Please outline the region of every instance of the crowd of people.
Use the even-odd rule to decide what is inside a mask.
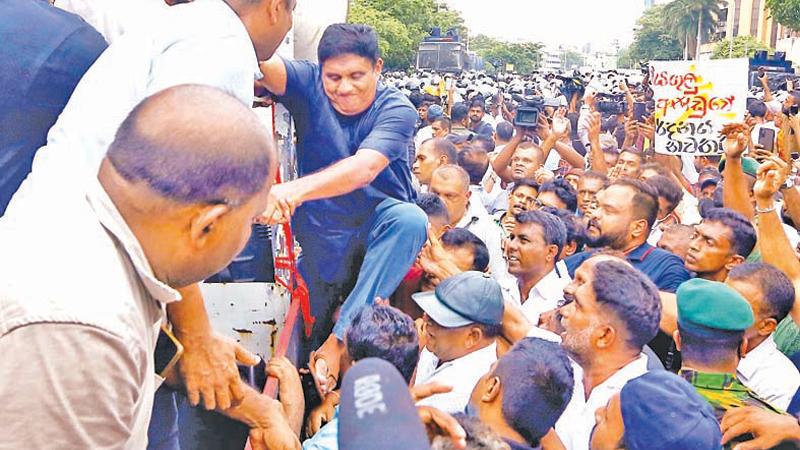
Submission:
[[[196,405],[244,423],[253,449],[697,449],[800,448],[800,234],[800,193],[795,186],[800,166],[800,89],[773,86],[764,74],[748,99],[745,120],[726,129],[722,154],[671,155],[654,152],[658,132],[648,75],[617,72],[508,74],[384,73],[376,32],[367,25],[330,24],[319,39],[317,63],[274,56],[291,26],[295,0],[205,0],[147,3],[153,12],[146,27],[101,28],[98,10],[74,0],[62,4],[76,15],[39,0],[12,0],[0,3],[0,164],[0,248],[0,424],[0,448],[178,448],[174,390]],[[316,319],[304,362],[277,356],[266,362],[266,374],[279,380],[277,400],[244,383],[237,365],[254,366],[259,358],[212,329],[199,284],[225,268],[245,246],[254,223],[273,225],[291,222],[301,251],[299,265]],[[278,101],[289,110],[296,129],[297,179],[274,184],[279,159],[272,137],[252,109]],[[164,365],[158,356],[167,342],[177,349]]]

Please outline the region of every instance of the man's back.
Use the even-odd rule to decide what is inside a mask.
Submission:
[[[735,408],[749,406],[780,413],[782,412],[760,398],[752,391],[741,383],[734,374],[714,373],[706,373],[682,369],[679,374],[694,386],[697,391],[712,407],[717,420],[721,421],[726,412]],[[741,442],[752,440],[754,436],[746,434],[736,438],[728,444],[726,448]]]
[[[0,156],[0,215],[2,215],[9,200],[29,172],[35,151],[46,142],[47,132],[60,114],[82,76],[107,46],[101,35],[79,17],[51,6],[44,1],[10,0],[0,3],[0,67]]]
[[[119,126],[132,108],[149,95],[172,86],[191,83],[214,86],[238,98],[245,104],[251,104],[253,96],[253,80],[258,68],[252,43],[243,24],[229,6],[220,0],[197,0],[191,3],[168,8],[162,15],[152,18],[152,26],[145,31],[127,33],[112,45],[85,74],[63,112],[49,132],[47,145],[38,151],[33,166],[34,172],[24,183],[9,205],[9,212],[25,202],[21,200],[40,184],[49,185],[59,183],[66,189],[76,184],[74,180],[94,176]]]

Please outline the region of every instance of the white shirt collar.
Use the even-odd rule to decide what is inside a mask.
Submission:
[[[469,228],[469,226],[477,223],[483,218],[488,216],[488,214],[483,206],[478,202],[473,201],[471,198],[468,202],[467,208],[465,213],[461,220],[457,223],[456,228]]]
[[[86,198],[91,208],[95,212],[97,219],[102,225],[119,243],[123,248],[141,279],[143,284],[153,298],[163,303],[168,303],[180,300],[181,296],[178,291],[168,286],[156,278],[137,239],[100,183],[96,178],[92,178],[87,187]]]
[[[757,371],[764,366],[765,366],[768,360],[774,353],[778,351],[776,343],[774,342],[773,335],[771,335],[760,344],[745,355],[745,357],[740,360],[737,366],[737,372],[742,375],[742,378],[747,379],[752,378]]]

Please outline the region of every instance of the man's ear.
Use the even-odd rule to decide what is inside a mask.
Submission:
[[[675,343],[677,351],[681,351],[681,339],[680,335],[679,330],[675,330],[673,333],[673,339]]]
[[[190,235],[193,245],[197,248],[205,247],[207,238],[208,238],[218,225],[222,217],[230,211],[230,206],[222,204],[203,206],[198,210],[192,219],[190,226]]]
[[[550,245],[547,247],[546,262],[548,262],[555,261],[559,253],[559,251],[558,246],[554,245]]]
[[[482,394],[480,400],[486,403],[491,403],[495,401],[501,393],[501,385],[500,381],[498,377],[494,376],[487,381],[487,387],[486,391]]]
[[[638,237],[647,234],[648,230],[647,221],[648,220],[642,219],[635,221],[631,223],[631,233],[633,237]]]
[[[774,332],[777,327],[777,320],[771,317],[761,320],[757,325],[757,329],[760,335],[764,336],[768,336]]]
[[[607,348],[611,347],[616,339],[616,330],[612,326],[608,325],[604,325],[596,328],[594,332],[596,341],[595,344],[598,348]]]
[[[740,255],[736,254],[731,257],[730,260],[725,266],[728,271],[732,270],[736,266],[745,262],[746,258]]]
[[[376,61],[374,67],[375,70],[377,74],[380,74],[382,71],[384,63],[384,61],[383,59],[379,57]]]

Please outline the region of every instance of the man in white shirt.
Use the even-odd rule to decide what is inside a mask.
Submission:
[[[412,173],[420,183],[420,192],[428,192],[433,172],[440,167],[449,164],[457,164],[457,149],[454,144],[447,140],[442,138],[432,138],[424,141],[418,148],[412,168]]]
[[[619,392],[628,381],[646,372],[648,359],[642,352],[645,345],[657,335],[661,312],[661,305],[657,288],[645,275],[624,262],[612,257],[600,255],[589,258],[576,270],[574,279],[564,290],[566,305],[560,309],[564,330],[562,344],[582,369],[576,375],[575,391],[568,407],[555,426],[556,434],[568,450],[588,450],[591,432],[595,424],[595,411],[606,404],[613,395]]]
[[[490,260],[489,267],[492,274],[498,280],[507,274],[505,261],[502,252],[502,230],[487,213],[480,201],[474,201],[471,197],[469,174],[458,165],[445,165],[435,170],[431,179],[430,191],[442,198],[448,209],[452,228],[465,228],[473,233],[486,244],[489,251]]]
[[[414,386],[436,382],[453,387],[452,391],[432,396],[420,401],[417,405],[432,406],[448,413],[464,412],[476,383],[490,368],[497,359],[496,338],[499,334],[504,308],[501,289],[498,283],[488,275],[478,272],[470,271],[458,274],[441,282],[434,291],[414,294],[412,298],[424,312],[421,341],[425,346],[420,355]]]
[[[522,312],[531,323],[538,324],[540,315],[557,308],[564,297],[563,290],[571,280],[567,272],[561,274],[555,266],[566,240],[566,228],[558,217],[542,211],[527,211],[516,216],[516,224],[506,243],[505,252],[509,273],[513,276],[504,281],[503,285],[505,298],[520,306]]]
[[[760,263],[745,263],[732,268],[725,283],[741,294],[752,308],[756,322],[744,333],[747,340],[747,350],[737,365],[737,377],[742,384],[751,389],[762,399],[774,406],[785,411],[800,386],[800,374],[795,366],[784,354],[779,351],[773,339],[773,333],[778,325],[788,314],[794,303],[795,291],[791,282],[785,274],[771,265]]]
[[[269,58],[278,47],[292,25],[292,11],[296,0],[197,0],[190,3],[171,7],[149,18],[151,22],[146,29],[131,29],[113,43],[95,62],[78,84],[65,108],[49,132],[47,145],[39,149],[33,162],[33,169],[9,203],[6,215],[22,211],[34,204],[27,199],[45,195],[56,186],[62,190],[75,190],[78,195],[84,179],[94,178],[119,126],[131,110],[146,97],[169,87],[190,83],[217,87],[249,107],[253,104],[254,80],[262,76],[257,61]],[[243,355],[245,351],[236,344],[213,334],[198,285],[181,288],[182,301],[168,306],[168,314],[177,336],[184,343],[185,351],[181,364],[191,403],[196,404],[201,400],[210,409],[230,406],[230,398],[240,400],[242,386],[234,358],[235,354]]]
[[[225,267],[247,242],[253,219],[264,210],[277,164],[271,139],[248,107],[222,91],[194,84],[168,89],[145,100],[125,119],[96,176],[84,180],[72,190],[53,185],[27,198],[27,209],[0,218],[0,269],[7,275],[0,291],[0,396],[4,403],[0,416],[5,431],[0,436],[0,448],[145,448],[154,392],[163,380],[155,371],[154,352],[166,305],[182,300],[177,289],[200,281]],[[252,428],[266,428],[270,438],[299,445],[282,416],[280,405],[250,389],[241,404],[223,412],[246,423]],[[52,217],[59,217],[57,234],[52,232]]]

